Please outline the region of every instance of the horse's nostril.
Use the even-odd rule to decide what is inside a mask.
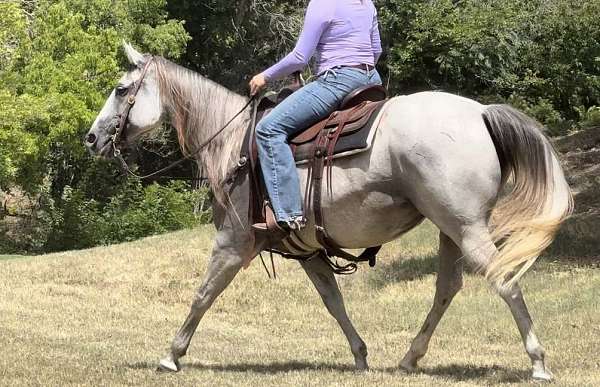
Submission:
[[[97,140],[97,138],[95,134],[89,133],[86,138],[86,142],[89,144],[94,144]]]

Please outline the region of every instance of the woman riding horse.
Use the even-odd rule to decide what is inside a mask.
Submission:
[[[359,87],[371,84],[382,84],[375,66],[382,52],[376,10],[371,0],[311,0],[306,13],[303,30],[294,50],[279,62],[265,71],[253,77],[249,84],[251,95],[255,95],[270,81],[280,79],[304,68],[314,55],[316,59],[316,80],[303,87],[286,99],[258,124],[256,131],[259,158],[271,206],[279,226],[285,230],[302,228],[305,224],[299,180],[293,155],[287,143],[289,137],[323,119],[336,109],[348,94]],[[267,230],[266,223],[253,225],[256,230]]]

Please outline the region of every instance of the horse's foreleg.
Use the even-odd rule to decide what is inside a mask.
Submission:
[[[400,363],[400,367],[406,370],[413,371],[417,365],[418,360],[426,354],[429,342],[438,324],[454,297],[462,287],[462,263],[459,258],[461,257],[460,249],[444,234],[440,232],[439,263],[439,270],[436,285],[436,290],[433,305],[420,331],[413,340],[409,350]]]
[[[360,370],[364,370],[368,369],[367,358],[367,349],[366,345],[356,331],[347,314],[342,295],[340,291],[336,280],[331,268],[322,261],[318,256],[308,261],[302,262],[302,265],[308,276],[314,285],[331,315],[337,320],[350,345],[355,361],[356,368]]]
[[[202,317],[215,300],[230,283],[242,267],[244,256],[240,254],[238,249],[224,248],[216,247],[213,252],[202,284],[195,293],[191,309],[184,323],[177,333],[172,342],[170,354],[160,361],[159,369],[169,371],[180,371],[179,359],[185,355],[189,346],[191,340]]]

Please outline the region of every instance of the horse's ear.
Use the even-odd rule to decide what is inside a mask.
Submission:
[[[124,41],[123,42],[123,48],[125,52],[130,63],[140,68],[144,66],[145,62],[145,58],[143,54],[139,52],[130,44]]]

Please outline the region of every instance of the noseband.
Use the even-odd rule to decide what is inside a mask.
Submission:
[[[138,81],[134,82],[134,88],[128,93],[126,106],[121,114],[117,114],[117,123],[115,127],[115,133],[111,137],[113,146],[114,156],[121,159],[121,151],[118,146],[122,136],[128,124],[130,112],[136,102],[136,98],[141,88],[144,79],[150,66],[154,60],[154,56],[151,56],[143,68],[141,76]]]

